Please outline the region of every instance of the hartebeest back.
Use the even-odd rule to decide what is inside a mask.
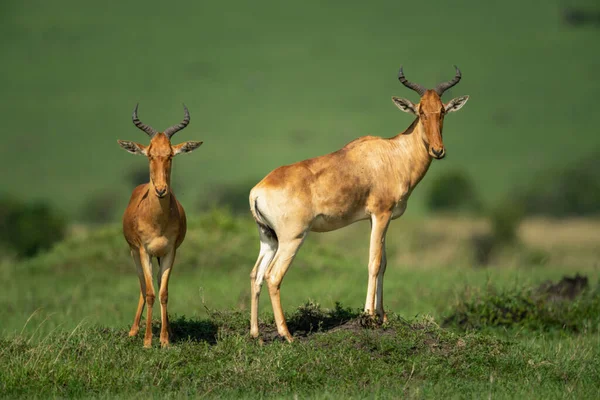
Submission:
[[[403,111],[412,113],[417,117],[405,131],[389,139],[367,136],[355,140],[336,152],[275,169],[252,189],[249,197],[252,214],[258,225],[260,238],[260,253],[251,274],[251,336],[258,337],[258,302],[263,279],[267,281],[278,333],[289,341],[293,340],[284,318],[280,300],[280,285],[285,274],[309,231],[325,232],[338,229],[360,220],[371,219],[371,230],[368,284],[365,311],[371,315],[376,314],[385,321],[383,302],[383,279],[386,266],[385,237],[390,220],[400,217],[405,211],[410,194],[426,173],[433,158],[440,159],[446,155],[442,139],[443,120],[446,114],[458,110],[466,103],[468,96],[456,98],[445,104],[440,100],[444,91],[458,83],[461,78],[459,68],[452,80],[440,84],[431,90],[407,81],[400,67],[398,78],[400,82],[420,95],[420,102],[416,104],[406,99],[392,97],[393,102]]]
[[[161,307],[161,325],[160,342],[163,347],[169,345],[169,326],[167,310],[169,278],[174,261],[176,250],[184,240],[186,232],[186,218],[184,210],[175,197],[170,187],[171,168],[172,158],[179,154],[193,151],[203,143],[190,141],[177,145],[171,145],[170,139],[177,132],[187,126],[190,120],[189,113],[184,105],[185,116],[182,122],[167,129],[163,132],[158,132],[138,119],[136,106],[132,118],[134,124],[152,139],[147,147],[138,143],[118,140],[119,145],[130,153],[146,156],[149,160],[150,178],[148,183],[140,185],[134,189],[123,217],[123,231],[137,269],[141,291],[137,310],[129,336],[137,335],[144,306],[148,304],[144,347],[151,347],[152,335],[152,312],[155,296],[152,275],[152,256],[157,258],[160,271],[158,275],[159,298]]]

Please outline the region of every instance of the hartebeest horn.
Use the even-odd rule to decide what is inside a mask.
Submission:
[[[438,84],[434,90],[440,96],[442,96],[445,91],[450,88],[457,84],[461,79],[461,73],[459,69],[456,65],[454,65],[456,72],[455,76],[452,80]]]
[[[170,127],[165,130],[164,133],[169,139],[177,132],[183,129],[188,125],[190,121],[190,117],[189,112],[185,104],[183,104],[184,110],[184,118],[182,122],[176,125]]]
[[[146,133],[152,138],[157,132],[155,129],[148,125],[142,123],[139,119],[137,115],[137,114],[139,103],[137,103],[132,115],[132,120],[135,126],[137,127]]]
[[[426,90],[426,88],[421,85],[414,83],[409,82],[405,77],[403,71],[403,67],[401,66],[399,70],[398,77],[399,81],[405,86],[415,91],[422,97]]]

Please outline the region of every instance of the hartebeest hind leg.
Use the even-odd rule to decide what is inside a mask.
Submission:
[[[258,317],[259,299],[263,281],[267,269],[273,260],[276,250],[277,252],[278,243],[272,232],[263,227],[259,226],[260,246],[260,252],[254,267],[250,275],[251,291],[251,326],[250,333],[252,337],[258,337],[259,333],[258,326]]]
[[[292,337],[288,329],[284,316],[281,304],[280,295],[280,288],[283,278],[296,255],[306,236],[308,229],[300,234],[294,236],[290,239],[279,238],[279,246],[276,252],[273,260],[267,271],[266,278],[276,323],[279,335],[286,338],[288,342],[292,342]]]
[[[167,309],[168,297],[168,287],[169,279],[175,257],[175,250],[172,250],[163,257],[159,258],[159,272],[158,277],[159,297],[161,309],[161,323],[160,342],[162,347],[167,347],[169,344],[169,338],[171,333],[170,328]]]
[[[383,280],[383,272],[381,267],[383,263],[385,235],[390,222],[391,212],[375,214],[371,215],[371,232],[369,258],[368,275],[368,286],[364,312],[374,316],[376,308],[375,305],[376,295],[379,291],[377,287],[380,280],[381,291],[380,295],[382,300]],[[382,301],[377,307],[377,313],[382,322],[384,317]]]
[[[137,335],[139,331],[139,327],[141,318],[145,304],[145,297],[146,287],[142,265],[139,252],[136,248],[131,248],[131,255],[136,267],[136,271],[138,275],[140,284],[140,296],[136,313],[133,324],[129,333],[129,336],[132,337]]]

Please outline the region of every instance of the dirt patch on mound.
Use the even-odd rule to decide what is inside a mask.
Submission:
[[[568,300],[573,300],[585,290],[589,285],[587,277],[578,274],[572,278],[565,275],[559,282],[555,283],[550,280],[542,283],[535,291],[538,295],[547,296],[546,299],[551,301]]]

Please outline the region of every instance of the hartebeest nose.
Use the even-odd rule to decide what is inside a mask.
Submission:
[[[445,155],[445,150],[443,147],[439,149],[431,148],[434,157],[438,159],[442,159]]]
[[[166,194],[167,190],[166,186],[165,188],[156,188],[156,194],[159,196],[157,197],[162,197]]]

